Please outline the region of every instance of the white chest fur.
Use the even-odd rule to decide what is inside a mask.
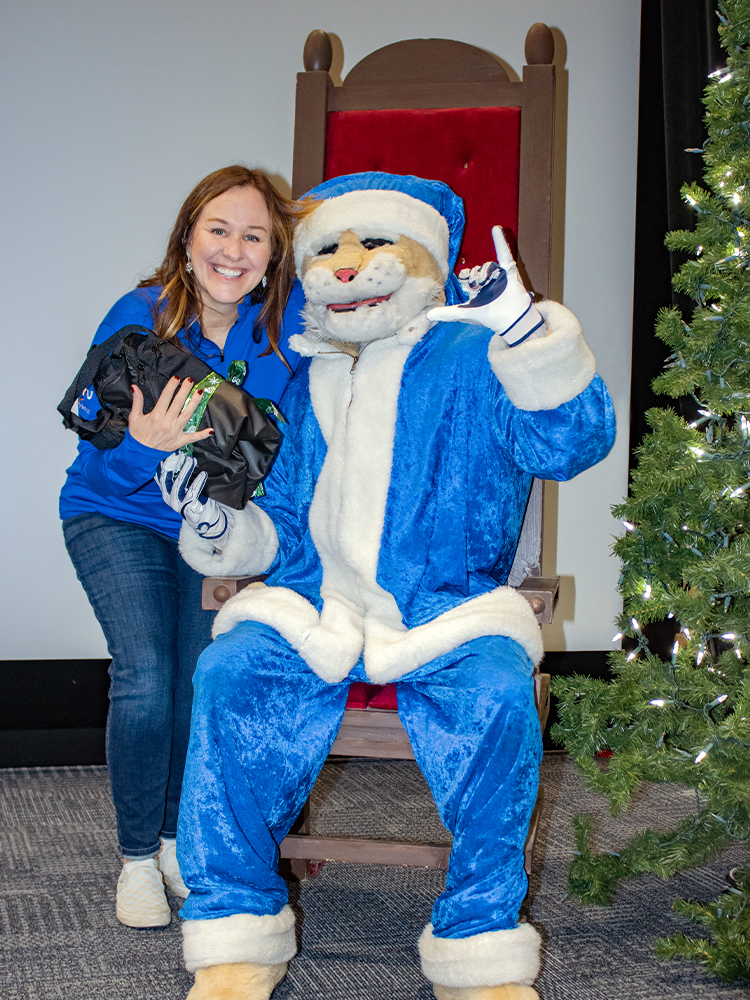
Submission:
[[[321,355],[311,365],[310,384],[313,408],[327,446],[327,454],[310,511],[310,530],[323,565],[322,597],[342,600],[362,615],[372,614],[396,628],[403,627],[395,600],[375,582],[393,459],[395,426],[402,371],[411,346],[392,338],[367,344],[355,366],[347,355]]]

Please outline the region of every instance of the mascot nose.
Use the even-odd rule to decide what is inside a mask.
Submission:
[[[351,268],[342,268],[334,272],[336,278],[343,282],[350,282],[358,275],[358,271]]]

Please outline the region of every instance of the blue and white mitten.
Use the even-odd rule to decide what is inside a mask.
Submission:
[[[489,262],[458,276],[470,297],[469,302],[451,306],[432,308],[427,317],[433,321],[462,322],[486,327],[500,335],[506,347],[515,347],[528,340],[546,336],[545,321],[534,304],[532,296],[526,291],[501,228],[497,225],[491,230],[497,255],[497,263]]]
[[[205,472],[198,473],[192,482],[189,482],[196,465],[196,459],[178,451],[171,454],[161,462],[154,477],[161,490],[163,498],[170,507],[182,515],[187,524],[201,537],[213,543],[215,548],[220,551],[229,539],[234,523],[234,519],[232,511],[210,498],[201,499],[200,494],[207,477]]]

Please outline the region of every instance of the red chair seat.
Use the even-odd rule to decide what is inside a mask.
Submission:
[[[383,686],[361,682],[353,682],[350,688],[345,709],[366,709],[397,710],[397,696],[395,683]]]

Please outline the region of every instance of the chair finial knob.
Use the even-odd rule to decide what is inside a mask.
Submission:
[[[537,22],[531,26],[527,34],[525,42],[525,57],[528,65],[543,65],[552,64],[554,57],[554,37],[550,28],[544,22]]]
[[[303,63],[305,71],[329,71],[331,67],[333,56],[332,42],[328,33],[317,28],[309,34],[305,43],[303,54]]]

